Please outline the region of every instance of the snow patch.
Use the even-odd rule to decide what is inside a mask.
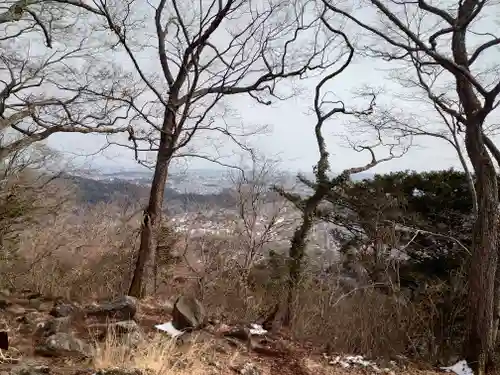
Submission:
[[[474,375],[474,373],[467,363],[466,360],[461,360],[459,361],[453,365],[448,367],[441,367],[441,369],[447,372],[452,372],[458,375]]]
[[[157,325],[155,325],[155,328],[161,331],[165,332],[169,335],[174,338],[178,337],[183,334],[183,331],[180,331],[174,327],[172,321],[169,321],[169,322]]]
[[[338,365],[345,369],[353,367],[353,368],[358,367],[363,367],[370,370],[374,371],[375,373],[382,374],[382,373],[387,374],[394,375],[395,373],[394,371],[388,368],[380,368],[376,363],[369,361],[365,359],[360,355],[352,356],[354,355],[347,355],[345,356],[337,356],[329,361],[329,365]]]
[[[252,324],[250,325],[250,329],[249,331],[250,335],[260,336],[264,335],[269,332],[268,331],[264,329],[261,325],[257,324]]]

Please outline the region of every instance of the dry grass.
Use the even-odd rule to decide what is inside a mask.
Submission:
[[[0,274],[8,276],[2,278],[0,287],[29,288],[47,295],[66,296],[73,300],[107,298],[126,293],[137,243],[139,220],[131,219],[136,208],[121,209],[118,204],[98,205],[86,208],[55,204],[60,211],[47,217],[46,212],[20,233],[16,254],[9,262],[0,264]],[[436,351],[436,347],[443,347],[443,341],[436,341],[433,334],[441,314],[435,302],[441,297],[438,292],[419,304],[402,304],[390,296],[369,289],[346,296],[337,287],[334,277],[319,284],[312,282],[311,271],[302,284],[302,290],[296,303],[297,312],[291,332],[297,340],[307,339],[323,349],[328,343],[337,351],[381,357],[387,357],[403,353],[419,359],[434,361],[443,357],[443,353]],[[284,295],[283,284],[285,271],[282,265],[254,268],[246,285],[241,278],[242,271],[234,255],[240,251],[238,242],[225,238],[204,238],[190,241],[187,248],[181,242],[179,252],[189,251],[173,263],[160,264],[159,288],[156,298],[165,299],[189,291],[201,299],[211,315],[222,316],[225,322],[253,321],[273,308],[276,301]],[[167,357],[172,358],[172,348],[162,341],[153,352],[148,344],[143,354],[132,358]],[[126,358],[120,358],[116,363],[122,363]],[[115,351],[116,355],[128,356]],[[180,282],[175,278],[182,275]],[[165,250],[171,250],[170,244]],[[100,358],[106,358],[101,352]],[[109,354],[111,349],[103,352]]]
[[[276,374],[291,375],[303,374],[314,375],[363,375],[367,373],[367,369],[357,368],[344,369],[338,366],[330,366],[318,358],[306,357],[299,359],[300,371],[296,372],[292,363],[298,359],[290,357],[283,362],[269,358],[260,358],[243,353],[236,352],[226,355],[218,353],[213,349],[213,342],[208,342],[193,345],[180,349],[170,340],[161,334],[142,341],[134,350],[127,345],[123,345],[121,341],[111,334],[104,342],[96,344],[96,349],[93,366],[96,370],[101,369],[123,368],[130,369],[139,369],[150,375],[188,375],[227,374],[234,373],[248,366],[258,368],[263,375],[272,375]],[[411,369],[404,371],[396,371],[398,375],[435,375],[437,372]]]
[[[149,339],[144,339],[132,350],[129,345],[124,345],[115,335],[111,334],[106,337],[104,342],[96,344],[96,349],[93,363],[94,369],[125,368],[133,368],[143,370],[147,370],[147,374],[158,375],[168,375],[207,374],[207,364],[203,362],[210,350],[210,342],[197,345],[193,345],[181,350],[177,347],[173,341],[169,339],[164,335],[159,334]]]

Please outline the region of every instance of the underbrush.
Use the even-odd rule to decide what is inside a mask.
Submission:
[[[295,302],[295,313],[290,332],[297,340],[307,340],[326,350],[388,358],[402,354],[412,358],[436,363],[448,360],[461,345],[461,303],[449,295],[454,294],[444,285],[430,283],[420,298],[411,300],[394,291],[388,292],[369,286],[347,292],[339,288],[335,275],[319,280],[312,268],[306,272]],[[18,289],[28,288],[46,295],[64,296],[74,300],[107,298],[126,293],[135,257],[139,226],[132,209],[124,214],[111,205],[98,205],[88,208],[61,212],[45,222],[41,221],[20,233],[17,250],[9,262],[1,265],[3,287]],[[179,240],[173,231],[166,231],[172,238],[163,239],[167,244],[158,255],[158,273],[156,285],[156,298],[171,299],[182,293],[192,293],[202,300],[210,315],[219,317],[228,322],[249,322],[263,319],[285,295],[286,265],[284,258],[275,257],[269,261],[257,263],[248,273],[237,262],[238,243],[224,238],[210,238],[200,241]],[[100,353],[99,362],[116,361],[120,363],[128,359],[113,357],[127,354],[111,351],[111,346]],[[162,344],[143,358],[166,355],[170,349],[167,344]],[[151,281],[148,289],[154,293]]]

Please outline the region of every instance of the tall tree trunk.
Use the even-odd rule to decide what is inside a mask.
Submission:
[[[292,322],[293,318],[293,309],[294,301],[297,291],[302,271],[302,267],[307,244],[308,236],[314,224],[316,210],[319,204],[326,195],[325,186],[318,186],[316,192],[306,200],[302,215],[302,224],[295,230],[291,241],[291,245],[289,250],[288,269],[289,275],[288,280],[286,306],[286,310],[283,317],[283,322],[285,326],[289,326]]]
[[[493,345],[496,346],[500,321],[500,269],[497,263],[497,267],[495,281],[495,291],[494,312],[493,335]],[[493,141],[487,136],[483,134],[483,139],[485,144],[489,151],[496,161],[498,167],[500,165],[500,151]],[[500,252],[500,247],[497,251],[498,255]],[[498,184],[498,177],[497,182]]]
[[[168,173],[169,164],[171,159],[169,155],[168,149],[163,148],[158,153],[150,194],[148,205],[144,212],[143,221],[141,229],[140,244],[136,265],[128,295],[139,298],[144,296],[144,291],[143,285],[147,262],[155,255],[151,254],[154,250],[153,241],[156,228],[161,219],[161,213],[163,205],[164,194]]]
[[[465,349],[466,359],[475,367],[478,374],[483,374],[486,368],[492,365],[494,347],[493,343],[494,329],[495,280],[498,260],[497,246],[498,238],[498,191],[496,171],[482,138],[482,124],[471,121],[466,127],[466,147],[476,175],[476,191],[478,199],[478,215],[473,228],[473,242],[468,279],[468,328]]]
[[[498,333],[500,321],[500,272],[498,268],[498,263],[497,265],[497,269],[495,279],[495,284],[494,307],[494,312],[493,331],[493,335],[492,342],[493,340],[493,345],[495,348],[498,338]],[[497,253],[498,255],[498,250]]]

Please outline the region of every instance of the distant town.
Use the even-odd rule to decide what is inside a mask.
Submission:
[[[235,194],[235,185],[234,181],[227,172],[218,170],[194,170],[176,174],[172,174],[167,185],[166,201],[169,219],[176,232],[186,234],[192,237],[207,235],[221,236],[236,235],[245,230],[242,217],[238,209],[238,198]],[[254,224],[251,235],[258,238],[264,235],[275,250],[285,249],[289,245],[289,241],[296,227],[300,213],[290,203],[286,202],[280,197],[275,196],[272,201],[260,202],[257,212],[249,213]],[[107,185],[117,185],[130,184],[141,188],[146,195],[151,179],[151,171],[126,171],[120,172],[92,173],[91,179]],[[312,231],[309,244],[309,250],[318,253],[331,253],[338,248],[332,239],[331,230],[335,228],[332,224],[319,222]],[[310,189],[297,182],[296,175],[288,174],[280,174],[280,184],[301,194],[307,194]],[[369,178],[372,176],[364,174],[357,179]],[[183,205],[181,199],[190,200],[189,204]],[[272,228],[268,229],[272,220]]]

